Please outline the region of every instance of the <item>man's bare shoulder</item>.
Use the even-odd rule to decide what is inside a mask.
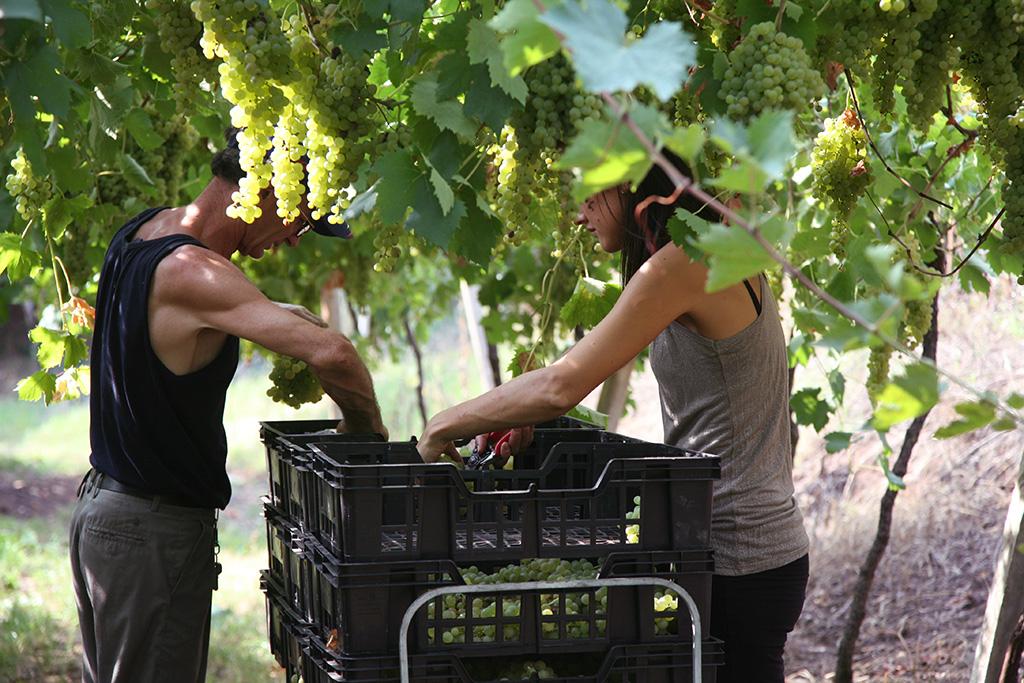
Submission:
[[[167,303],[190,303],[194,306],[202,301],[209,301],[221,298],[240,287],[246,288],[253,287],[251,283],[233,263],[218,253],[196,245],[183,245],[166,256],[157,267],[154,276],[154,294]]]

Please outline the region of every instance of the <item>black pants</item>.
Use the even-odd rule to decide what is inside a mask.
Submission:
[[[717,670],[717,683],[783,683],[785,677],[783,655],[788,634],[792,631],[802,611],[808,577],[809,560],[806,556],[776,569],[744,576],[713,576],[710,632],[712,636],[725,642],[726,665]]]

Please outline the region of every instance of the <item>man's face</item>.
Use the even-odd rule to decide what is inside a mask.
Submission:
[[[282,243],[292,247],[297,245],[302,235],[307,232],[311,223],[308,207],[304,195],[299,206],[300,215],[291,221],[283,221],[277,214],[276,196],[271,188],[265,188],[260,205],[262,215],[246,231],[247,238],[239,248],[240,252],[252,258],[260,259],[267,250],[275,251]]]

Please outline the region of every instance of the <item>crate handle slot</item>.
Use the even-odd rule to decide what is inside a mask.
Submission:
[[[399,646],[401,683],[410,683],[409,668],[408,634],[413,618],[421,607],[437,597],[450,594],[501,593],[541,590],[585,589],[618,586],[658,586],[672,591],[683,599],[690,613],[693,644],[693,683],[702,683],[702,656],[701,629],[699,613],[694,600],[686,590],[674,582],[656,577],[634,577],[568,581],[507,583],[467,586],[443,586],[426,591],[409,606],[404,615],[399,635],[400,641]]]

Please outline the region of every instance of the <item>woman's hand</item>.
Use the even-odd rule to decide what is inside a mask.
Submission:
[[[462,462],[462,458],[453,441],[441,438],[437,434],[428,423],[423,433],[417,442],[417,449],[424,462],[429,463],[433,463],[438,461],[442,455],[447,455],[453,460],[457,462]]]
[[[496,453],[493,459],[493,465],[496,470],[502,468],[511,456],[517,454],[532,443],[534,434],[534,426],[511,428],[509,439],[501,445],[500,452]],[[474,438],[474,452],[484,452],[488,446],[489,434],[481,434]]]

